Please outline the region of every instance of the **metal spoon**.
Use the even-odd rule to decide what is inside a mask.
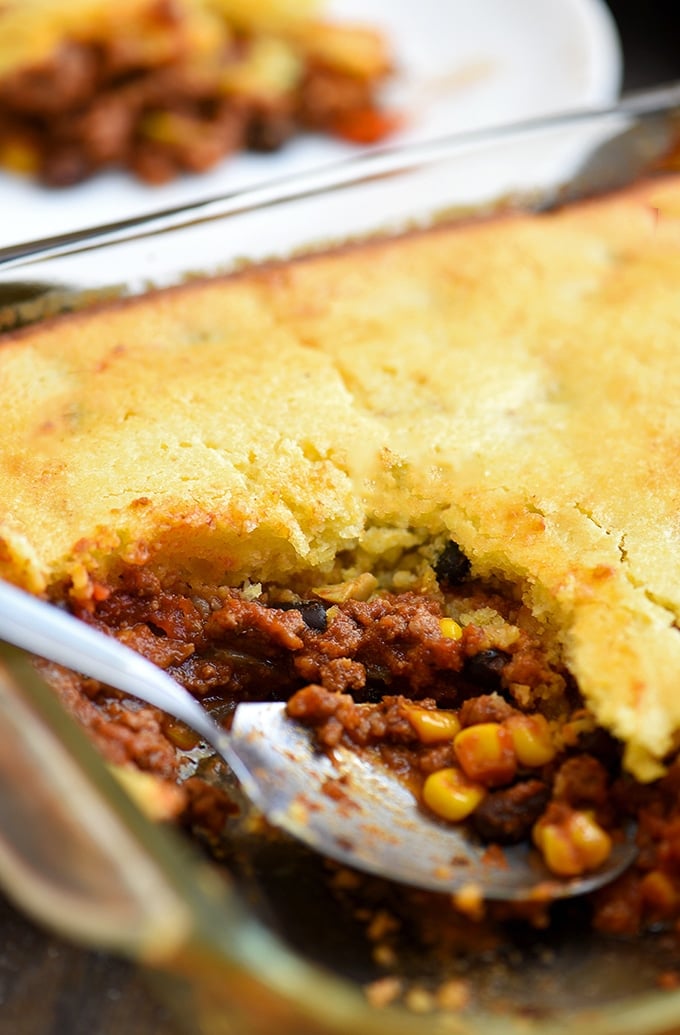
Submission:
[[[549,900],[588,892],[612,880],[630,864],[636,852],[629,840],[615,846],[604,867],[581,877],[561,881],[550,874],[532,848],[516,845],[505,850],[500,861],[488,857],[485,846],[474,842],[466,829],[442,823],[423,814],[411,792],[390,772],[349,750],[338,749],[332,758],[314,749],[310,731],[286,718],[284,704],[239,704],[230,733],[218,726],[207,711],[171,677],[134,651],[67,613],[0,580],[0,639],[134,696],[187,723],[224,758],[248,797],[270,822],[323,854],[357,868],[406,884],[448,893],[461,893],[468,889],[483,898],[509,900]]]

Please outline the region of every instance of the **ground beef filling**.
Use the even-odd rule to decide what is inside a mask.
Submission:
[[[51,186],[67,186],[83,180],[107,166],[128,168],[143,181],[158,185],[182,173],[203,172],[226,156],[240,150],[275,151],[300,130],[322,131],[371,144],[394,129],[394,119],[379,109],[376,97],[379,77],[361,77],[307,58],[289,86],[274,93],[254,88],[228,90],[224,81],[235,69],[255,60],[257,40],[235,35],[219,61],[199,66],[186,60],[186,42],[181,24],[174,26],[172,5],[158,4],[158,30],[176,41],[164,60],[150,64],[146,52],[131,39],[92,43],[68,40],[44,63],[12,72],[0,81],[0,164],[34,176]]]
[[[637,819],[641,849],[636,868],[594,898],[594,923],[606,932],[631,933],[650,923],[680,923],[680,763],[672,765],[666,778],[651,787],[640,787],[620,771],[620,747],[584,710],[574,686],[517,601],[472,579],[464,563],[457,573],[454,566],[425,592],[375,592],[368,600],[348,599],[333,602],[311,593],[303,598],[268,586],[258,595],[227,588],[204,590],[165,589],[153,576],[134,568],[124,574],[116,590],[97,593],[95,602],[74,610],[82,619],[109,632],[169,672],[225,721],[241,700],[287,700],[291,715],[313,727],[321,747],[331,751],[340,743],[369,752],[400,773],[428,809],[452,821],[441,803],[455,774],[454,796],[475,804],[463,817],[491,845],[505,845],[532,837],[538,844],[547,830],[566,863],[552,867],[568,876],[592,865],[569,857],[583,817],[606,839],[616,837],[626,815]],[[176,779],[181,752],[197,743],[194,734],[173,720],[90,681],[54,677],[50,679],[111,762],[129,762],[166,780]],[[215,831],[229,814],[228,804],[203,793],[199,780],[187,790],[186,808]],[[425,793],[431,780],[435,793]]]
[[[129,576],[124,587],[98,603],[94,611],[78,611],[84,619],[114,633],[127,644],[147,656],[199,696],[217,692],[230,699],[283,699],[306,684],[317,683],[334,692],[351,691],[358,700],[379,700],[387,693],[401,693],[414,698],[432,698],[445,707],[486,690],[504,686],[510,695],[523,696],[537,688],[555,687],[563,695],[564,677],[546,655],[538,639],[520,629],[500,650],[497,629],[466,624],[457,639],[441,631],[445,617],[441,600],[418,592],[380,593],[368,601],[352,600],[332,605],[320,600],[292,602],[250,599],[235,590],[225,590],[210,600],[163,590],[152,581]],[[473,586],[465,602],[472,610],[499,603],[498,597]]]

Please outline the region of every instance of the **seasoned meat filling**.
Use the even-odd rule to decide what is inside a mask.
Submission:
[[[512,594],[472,579],[467,560],[455,544],[449,544],[432,566],[435,577],[402,592],[357,579],[343,586],[298,594],[276,587],[189,589],[181,586],[165,587],[143,569],[128,569],[115,588],[101,590],[87,607],[75,608],[82,619],[102,628],[168,671],[224,720],[243,699],[287,699],[290,717],[312,726],[320,747],[331,752],[340,745],[368,752],[377,764],[390,766],[404,779],[425,809],[448,821],[469,823],[481,839],[496,847],[532,839],[555,874],[570,876],[599,866],[629,816],[639,820],[642,848],[636,870],[597,898],[594,922],[604,930],[619,932],[680,916],[680,855],[675,845],[680,813],[676,797],[677,765],[659,785],[643,789],[620,771],[621,747],[592,721],[556,652]],[[139,707],[105,688],[51,670],[47,674],[111,762],[131,762],[165,780],[178,778],[178,752],[196,745],[195,735],[153,709]],[[215,833],[231,812],[227,801],[194,779],[182,799],[186,816]]]
[[[166,668],[193,693],[220,692],[236,701],[251,696],[268,698],[285,697],[305,684],[316,683],[336,692],[353,691],[360,700],[401,692],[412,698],[432,697],[442,705],[456,704],[493,686],[503,687],[511,697],[539,687],[563,687],[565,679],[534,635],[517,627],[502,651],[492,646],[499,635],[499,628],[468,623],[462,628],[446,616],[444,599],[416,591],[378,593],[367,601],[351,599],[330,605],[319,599],[277,602],[271,593],[252,600],[235,590],[224,590],[210,599],[164,591],[155,582],[130,572],[123,587],[97,603],[95,611],[79,610],[82,618],[116,633],[127,644]],[[483,601],[498,604],[498,598],[471,584],[463,606],[481,609]]]
[[[359,28],[310,24],[304,36],[277,36],[274,31],[250,32],[211,16],[209,39],[190,20],[201,15],[200,4],[185,9],[183,4],[160,2],[151,7],[137,39],[129,27],[112,28],[107,35],[83,25],[77,39],[68,36],[47,56],[12,68],[0,77],[0,164],[36,176],[50,186],[69,186],[108,166],[126,167],[143,180],[157,185],[185,172],[202,172],[227,155],[246,149],[265,152],[280,149],[293,134],[308,129],[339,135],[360,143],[372,143],[391,132],[395,119],[380,109],[376,91],[389,66],[386,47],[379,34]],[[0,10],[0,60],[2,36],[9,13]]]

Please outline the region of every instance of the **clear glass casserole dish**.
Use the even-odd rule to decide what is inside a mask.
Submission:
[[[444,1006],[414,994],[409,1009],[371,1006],[362,990],[372,971],[351,922],[346,926],[318,889],[319,861],[289,846],[271,845],[244,827],[228,852],[239,873],[233,881],[221,876],[170,833],[151,824],[130,803],[93,750],[18,653],[5,650],[2,681],[0,871],[6,890],[34,917],[81,941],[127,954],[159,973],[168,996],[178,1000],[189,1033],[356,1032],[571,1032],[586,1025],[592,1033],[662,1033],[680,1028],[680,992],[655,986],[659,965],[671,969],[676,963],[662,939],[640,938],[634,945],[584,935],[578,908],[568,909],[552,933],[524,932],[500,966],[481,950],[462,972],[476,989],[471,1007]],[[0,270],[0,327],[8,328],[109,297],[138,292],[216,270],[239,269],[249,263],[310,252],[365,235],[394,233],[441,219],[518,206],[545,207],[628,182],[663,159],[676,143],[680,90],[631,101],[612,112],[583,114],[449,140],[407,151],[378,154],[282,184],[62,242],[6,250]],[[428,960],[408,960],[411,981],[428,984]]]

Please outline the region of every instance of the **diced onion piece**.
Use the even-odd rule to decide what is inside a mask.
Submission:
[[[378,581],[372,573],[365,572],[355,578],[342,583],[313,588],[313,593],[322,599],[332,603],[343,603],[350,599],[362,601],[366,601],[371,597],[378,585]]]

